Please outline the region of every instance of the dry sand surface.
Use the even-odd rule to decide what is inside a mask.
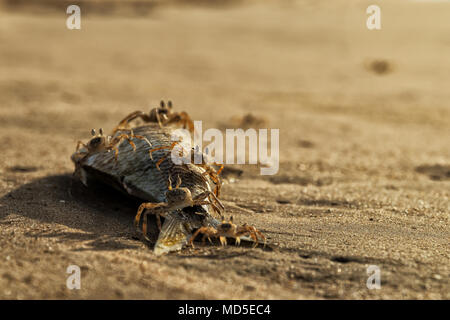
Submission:
[[[382,1],[382,30],[369,32],[365,25],[367,6],[378,1],[235,1],[206,7],[202,1],[192,7],[175,0],[166,5],[130,1],[110,11],[92,6],[82,14],[82,30],[66,30],[64,7],[24,7],[3,1],[0,10],[0,276],[0,299],[75,299],[79,298],[110,299],[122,298],[141,299],[323,299],[449,299],[450,97],[450,35],[449,4],[412,1]],[[261,176],[253,166],[234,166],[244,171],[224,185],[222,197],[228,211],[240,223],[249,222],[269,237],[270,249],[206,246],[159,257],[147,245],[136,239],[132,221],[137,206],[106,188],[87,189],[72,180],[73,166],[69,158],[78,140],[88,140],[90,129],[102,127],[109,131],[127,113],[156,106],[161,98],[173,100],[177,109],[187,111],[195,120],[203,120],[203,127],[234,127],[238,118],[250,113],[280,131],[280,170],[276,176]],[[81,267],[81,290],[66,289],[66,268],[73,264]],[[369,290],[366,286],[368,265],[378,265],[381,271],[381,290]]]

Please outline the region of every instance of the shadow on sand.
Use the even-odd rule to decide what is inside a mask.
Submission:
[[[0,224],[7,224],[14,219],[10,214],[15,214],[38,221],[43,224],[52,224],[51,228],[44,227],[39,230],[28,231],[24,234],[31,238],[39,237],[56,238],[58,242],[84,242],[83,247],[78,246],[76,251],[93,250],[99,250],[106,251],[137,248],[141,246],[141,238],[134,228],[133,222],[138,206],[143,202],[138,199],[129,197],[105,185],[90,183],[88,188],[87,188],[69,174],[44,177],[25,184],[10,192],[0,199],[1,206],[0,215]],[[157,238],[158,232],[155,218],[149,214],[149,225],[148,236],[152,242],[145,242],[152,250]],[[241,246],[246,247],[252,247],[253,243],[242,239]],[[221,245],[214,238],[212,246]],[[234,244],[234,239],[229,239],[230,246]],[[266,246],[264,250],[271,250],[270,246]],[[212,245],[206,242],[206,248]],[[58,225],[65,226],[73,230],[58,226]]]
[[[140,202],[130,198],[113,189],[100,185],[91,185],[87,188],[77,181],[73,180],[70,174],[44,177],[23,185],[7,194],[0,199],[2,206],[0,213],[0,224],[10,223],[10,214],[17,214],[40,222],[52,224],[52,228],[43,228],[37,231],[29,231],[24,234],[30,237],[43,237],[56,238],[59,242],[74,241],[85,241],[85,249],[76,250],[115,250],[139,247],[133,240],[137,237],[133,224],[133,219]],[[156,230],[156,226],[150,232],[151,237]],[[62,225],[74,230],[68,230],[57,225]]]

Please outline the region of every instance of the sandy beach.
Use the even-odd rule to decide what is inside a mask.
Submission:
[[[163,4],[157,1],[95,2],[81,9],[81,30],[67,30],[65,6],[47,1],[45,5],[26,6],[23,2],[0,1],[0,256],[0,299],[450,299],[450,90],[450,35],[449,4],[411,1],[298,1],[233,1],[225,3],[186,5],[180,0]],[[206,245],[159,257],[135,235],[133,220],[138,204],[103,186],[86,188],[71,177],[74,169],[70,158],[79,140],[88,141],[92,127],[109,131],[128,113],[157,106],[162,98],[173,100],[175,109],[187,112],[195,120],[202,120],[205,128],[237,128],[246,115],[251,114],[257,126],[280,129],[280,161],[277,175],[262,176],[253,165],[230,165],[221,197],[228,213],[240,224],[248,223],[258,228],[268,238],[269,248]],[[382,29],[370,31],[366,26],[366,8],[375,2],[381,6]],[[66,268],[72,264],[81,267],[81,290],[68,290]],[[380,267],[381,289],[369,290],[366,285],[368,265]]]

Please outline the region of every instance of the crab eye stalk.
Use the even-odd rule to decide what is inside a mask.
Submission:
[[[163,100],[160,101],[160,106],[161,108],[165,108],[165,104]]]
[[[176,189],[179,188],[180,184],[181,186],[182,181],[179,175],[177,177],[177,181],[175,189],[176,187]]]
[[[168,190],[172,190],[172,183],[171,178],[169,175],[168,182]]]
[[[103,129],[101,128],[99,128],[99,133],[102,137],[103,133]]]
[[[94,129],[91,130],[91,135],[94,136],[96,135],[96,130]]]
[[[168,102],[168,108],[171,109],[172,109],[172,102],[170,99]]]

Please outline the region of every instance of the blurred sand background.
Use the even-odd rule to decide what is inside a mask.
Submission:
[[[193,1],[101,1],[81,1],[82,30],[67,30],[65,9],[72,1],[0,1],[0,260],[0,299],[78,298],[185,299],[449,299],[450,104],[450,36],[449,3],[428,3],[416,1]],[[222,196],[228,211],[240,223],[248,222],[261,230],[271,240],[272,250],[209,246],[156,258],[148,246],[135,238],[132,220],[137,207],[105,189],[88,190],[70,180],[73,166],[69,158],[78,140],[88,140],[90,129],[102,127],[109,131],[127,113],[156,106],[160,99],[172,99],[177,109],[186,111],[196,120],[203,120],[204,127],[234,127],[238,118],[250,113],[280,131],[280,169],[278,175],[261,177],[255,168],[240,165],[243,174],[224,186]],[[366,7],[379,3],[382,11],[382,30],[366,30]],[[66,289],[66,269],[71,263],[82,267],[82,290]],[[381,267],[381,290],[368,290],[366,267],[373,264]]]

